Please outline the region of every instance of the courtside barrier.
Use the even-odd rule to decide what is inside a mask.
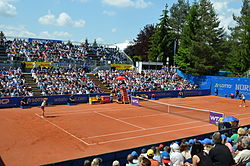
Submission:
[[[175,90],[171,91],[163,91],[147,92],[135,92],[134,91],[133,96],[142,95],[144,94],[147,95],[150,99],[153,93],[155,97],[158,98],[174,97],[178,97],[178,95],[180,91],[178,90]],[[209,95],[211,94],[211,90],[209,89],[199,89],[197,90],[184,90],[182,91],[184,96],[184,97],[195,96],[200,96]]]
[[[47,103],[49,105],[58,105],[63,104],[67,105],[67,102],[70,96],[71,95],[59,95],[55,96],[48,96],[30,97],[26,97],[28,102],[30,106],[36,106],[41,105],[43,98],[48,98]],[[8,97],[6,98],[0,98],[0,108],[19,107],[20,105],[20,101],[25,97]],[[89,101],[89,97],[92,97],[97,95],[104,96],[109,96],[109,93],[101,93],[99,94],[88,94],[78,95],[74,95],[76,104],[77,103],[86,103]]]
[[[250,100],[250,78],[240,78],[232,77],[212,76],[195,76],[190,74],[186,74],[182,72],[179,70],[177,70],[178,75],[190,81],[191,83],[196,84],[202,89],[211,89],[211,94],[214,95],[224,97],[230,97],[231,99],[230,95],[231,93],[234,94],[234,95],[237,99],[239,96],[236,97],[236,90],[240,91],[239,92],[239,93],[243,93],[247,100]]]
[[[119,161],[121,165],[125,165],[127,161],[127,156],[129,153],[130,155],[132,151],[136,151],[139,155],[140,153],[142,148],[149,149],[153,146],[159,146],[159,144],[163,144],[165,146],[171,146],[169,145],[173,142],[181,142],[181,140],[185,139],[187,140],[197,138],[198,140],[202,140],[206,138],[210,138],[213,134],[215,132],[211,132],[209,133],[203,134],[189,137],[173,140],[168,141],[164,142],[160,142],[155,144],[147,145],[133,148],[119,151],[97,155],[91,156],[70,160],[54,163],[43,165],[41,166],[76,166],[83,165],[85,160],[87,160],[91,161],[95,158],[100,158],[103,160],[102,165],[106,166],[112,165],[112,163],[114,160],[118,160]],[[226,129],[219,132],[222,134],[227,133],[232,134],[232,130],[238,129],[239,127],[238,128],[234,128]],[[249,128],[250,126],[250,125],[245,125],[247,126],[239,126],[244,128],[245,127]]]
[[[55,96],[48,96],[30,97],[26,97],[30,106],[37,106],[41,104],[43,99],[44,98],[48,98],[47,103],[49,105],[58,105],[63,104],[67,105],[67,102],[70,96],[71,95],[59,95]],[[144,92],[135,92],[131,95],[135,96],[137,95],[146,94],[150,99],[153,93],[156,98],[176,97],[178,97],[178,93],[181,91],[177,90],[175,91],[164,91]],[[20,107],[20,101],[25,97],[8,97],[6,98],[0,98],[0,108]],[[88,94],[78,95],[74,95],[76,104],[77,103],[88,103],[90,97],[103,96],[110,96],[110,93],[102,93],[98,94]],[[182,91],[184,93],[184,97],[193,96],[211,95],[210,89],[199,89],[197,90],[186,90]]]

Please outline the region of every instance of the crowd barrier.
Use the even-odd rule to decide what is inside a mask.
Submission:
[[[133,148],[119,151],[97,155],[81,158],[70,160],[54,163],[43,165],[44,166],[52,166],[50,165],[57,166],[76,166],[83,165],[85,160],[87,160],[91,161],[95,158],[100,158],[103,160],[102,165],[106,166],[111,165],[114,160],[118,160],[121,164],[121,165],[125,165],[127,163],[126,159],[128,154],[131,154],[132,151],[136,151],[139,155],[140,153],[142,148],[149,149],[153,146],[159,146],[159,144],[162,144],[166,146],[170,146],[171,143],[174,142],[178,141],[179,143],[182,139],[186,139],[187,140],[197,138],[198,140],[202,140],[206,138],[211,138],[214,132],[210,132],[210,133],[203,134],[189,137],[182,138],[180,139],[172,140],[164,142],[160,142],[156,144],[152,144],[138,147]],[[227,133],[232,134],[232,128],[228,129],[226,129],[219,132],[222,134]],[[240,126],[243,127],[250,127],[250,125],[245,125],[247,126]],[[234,128],[234,130],[237,129],[239,128]]]
[[[217,95],[223,97],[230,97],[231,92],[235,96],[236,94],[236,90],[239,90],[240,93],[243,93],[247,100],[250,100],[250,78],[238,78],[232,77],[212,76],[196,76],[189,74],[185,74],[179,70],[177,70],[178,75],[183,76],[181,77],[185,78],[191,82],[191,83],[199,85],[199,88],[204,89],[211,89],[211,94],[213,95]]]
[[[153,93],[155,97],[158,98],[174,97],[178,97],[180,91],[178,90],[175,90],[171,91],[163,91],[147,92],[135,92],[134,91],[133,96],[135,96],[144,94],[147,95],[150,99]],[[183,91],[183,95],[184,97],[195,96],[199,96],[210,95],[211,93],[210,89],[198,89],[196,90],[183,90],[182,93]]]
[[[49,105],[58,105],[63,104],[61,105],[66,105],[70,95],[59,95],[57,96],[48,96],[30,97],[26,97],[28,102],[30,106],[36,106],[41,105],[43,98],[48,98],[47,103]],[[6,98],[0,98],[0,108],[19,107],[20,105],[20,101],[25,97],[8,97]],[[108,96],[111,94],[107,93],[102,93],[100,94],[88,94],[78,95],[74,95],[76,104],[77,103],[88,103],[89,101],[89,97],[92,97],[97,95],[104,96]]]
[[[66,105],[70,95],[59,95],[55,96],[50,96],[30,97],[26,97],[30,106],[37,106],[41,104],[43,99],[44,98],[48,98],[47,103],[49,105],[57,105],[64,104]],[[22,97],[9,97],[5,98],[0,98],[0,108],[19,107],[20,105],[20,101],[24,98]],[[178,95],[180,91],[158,91],[154,92],[136,92],[132,94],[134,95],[145,94],[149,96],[150,97],[151,97],[153,93],[157,98],[171,97],[178,97]],[[100,94],[88,94],[78,95],[74,95],[76,104],[77,103],[88,103],[90,97],[94,97],[98,95],[101,96],[110,96],[110,93],[102,93]],[[210,95],[210,89],[203,89],[199,90],[183,90],[184,96],[193,96]]]

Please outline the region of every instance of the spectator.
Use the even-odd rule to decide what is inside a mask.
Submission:
[[[205,151],[208,155],[209,153],[209,151],[213,148],[213,144],[214,144],[212,140],[207,138],[205,138],[202,142],[204,146],[204,153]]]
[[[154,151],[152,149],[148,149],[147,154],[147,156],[151,163],[151,166],[159,166],[159,162],[157,160],[153,159],[154,155]]]
[[[178,144],[177,143],[173,143],[170,147],[171,147],[172,153],[170,153],[170,159],[173,165],[174,166],[180,166],[184,164],[184,158],[182,154],[180,152],[180,148]]]
[[[139,160],[140,162],[139,161],[139,166],[151,166],[151,164],[150,160],[145,157],[141,156],[141,159]]]
[[[140,156],[147,157],[147,151],[144,147],[143,149],[142,147]]]
[[[133,163],[133,157],[130,153],[127,157],[127,162],[129,162],[125,165],[128,166],[137,166],[137,164]]]
[[[112,166],[120,166],[120,162],[118,160],[114,160],[116,161],[113,161]]]
[[[163,152],[161,153],[162,165],[165,166],[170,166],[171,162],[170,160],[170,156],[168,152]]]
[[[89,160],[85,160],[84,162],[84,166],[91,166],[91,162]]]
[[[230,165],[234,164],[234,160],[232,155],[230,151],[227,146],[223,145],[222,142],[221,134],[219,132],[215,132],[212,137],[212,141],[214,142],[215,146],[209,151],[209,155],[212,161],[214,166],[232,166]]]
[[[197,142],[192,145],[191,155],[192,157],[192,166],[213,166],[212,160],[211,159],[205,151],[204,153],[204,146],[199,142]]]
[[[185,143],[182,143],[180,146],[180,152],[181,152],[183,156],[185,161],[191,159],[191,154],[189,145]]]
[[[133,156],[133,163],[138,164],[138,155],[136,151],[134,151],[130,154]]]
[[[243,136],[242,140],[242,144],[243,150],[241,151],[236,155],[234,159],[235,161],[238,165],[242,164],[246,164],[246,163],[250,162],[250,137],[246,136]]]
[[[101,158],[94,158],[91,163],[91,166],[101,166],[102,160]]]
[[[158,161],[160,166],[161,164],[162,166],[161,162],[162,164],[161,160],[161,156],[160,149],[159,147],[155,147],[154,155],[153,159]]]

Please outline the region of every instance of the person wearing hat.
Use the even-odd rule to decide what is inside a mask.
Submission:
[[[173,165],[174,166],[179,166],[184,164],[184,158],[182,154],[180,152],[180,148],[178,144],[176,143],[172,143],[174,144],[170,145],[172,152],[171,154],[170,152],[170,159]]]
[[[133,163],[138,164],[138,155],[136,151],[134,151],[130,154],[133,156]]]
[[[154,155],[154,151],[152,149],[148,149],[147,154],[147,156],[151,163],[151,166],[159,166],[159,162],[157,160],[153,159]]]
[[[222,145],[222,141],[221,134],[219,132],[215,132],[212,136],[212,141],[214,142],[215,146],[209,151],[209,155],[212,161],[214,166],[230,166],[234,164],[235,163],[231,152],[230,151],[228,147],[223,144]]]
[[[168,152],[163,152],[161,153],[162,165],[165,166],[170,166],[171,162],[170,160],[170,156]]]

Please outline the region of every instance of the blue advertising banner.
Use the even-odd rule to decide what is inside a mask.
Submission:
[[[243,93],[247,100],[250,100],[250,78],[239,78],[233,77],[213,76],[194,76],[189,74],[185,74],[178,70],[177,73],[184,78],[185,78],[191,82],[198,85],[200,89],[211,89],[211,94],[214,95],[224,97],[230,97],[230,94],[235,94],[233,95],[237,98],[239,98],[239,94],[238,96],[236,96],[236,92],[238,89],[239,93],[240,94]]]
[[[143,94],[148,95],[149,98],[151,98],[151,95],[154,94],[156,98],[174,97],[178,97],[178,95],[180,91],[178,90],[174,91],[164,91],[148,92],[135,92],[134,91],[133,96],[135,96]],[[210,95],[211,93],[210,89],[199,89],[197,90],[185,90],[183,91],[184,95],[184,96],[188,97],[189,96],[197,96]]]
[[[41,105],[43,98],[47,98],[47,104],[50,105],[55,105],[64,104],[66,105],[70,95],[61,95],[57,96],[48,96],[30,97],[26,97],[28,102],[30,106],[36,106]],[[150,99],[153,93],[156,98],[173,97],[177,97],[179,92],[180,91],[157,91],[155,92],[139,92],[133,93],[133,97],[134,96],[141,94],[145,94],[149,96]],[[25,97],[10,97],[8,98],[0,98],[0,108],[19,107],[20,105],[20,101]],[[100,96],[110,96],[110,93],[102,93],[100,94],[88,94],[78,95],[74,95],[76,104],[77,103],[88,103],[89,101],[89,97]],[[210,95],[210,89],[204,89],[202,90],[186,90],[182,92],[184,92],[184,96],[195,96],[206,95]]]

